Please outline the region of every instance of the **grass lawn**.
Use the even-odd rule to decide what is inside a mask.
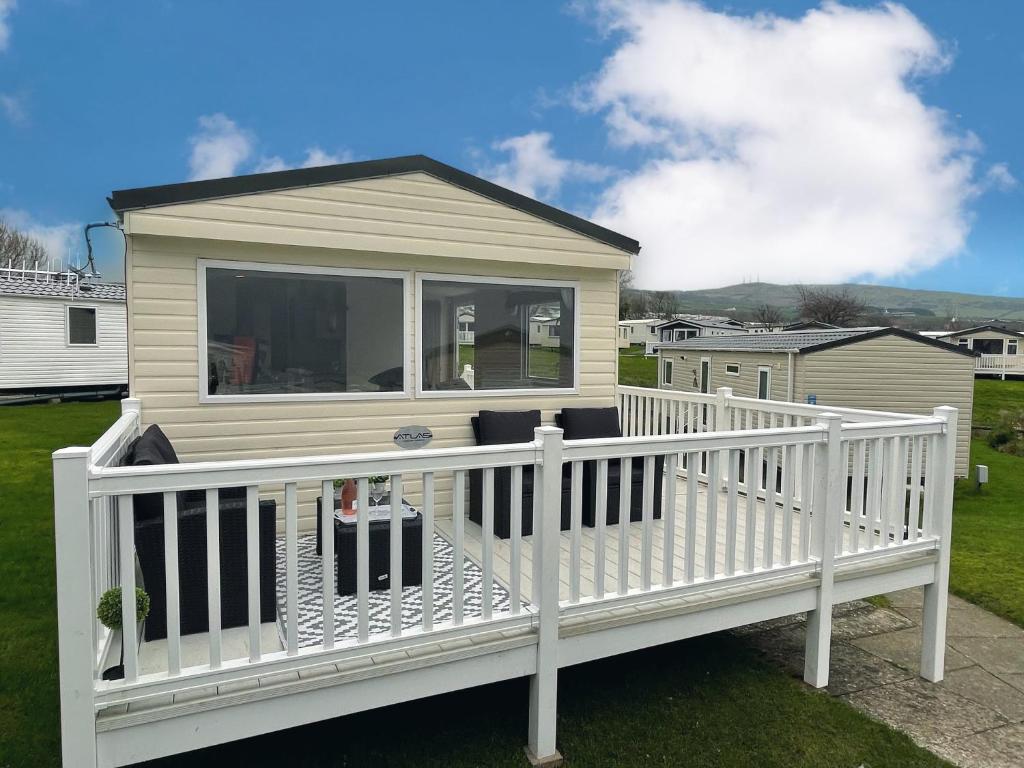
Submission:
[[[973,478],[956,481],[950,587],[952,592],[1024,627],[1024,459],[994,450],[979,436],[971,441],[971,473],[976,463],[989,466],[989,482],[979,494],[974,489]],[[980,379],[976,381],[973,420],[976,427],[991,426],[1001,410],[1013,409],[1024,410],[1024,381],[1007,381]]]
[[[947,765],[899,733],[858,713],[845,703],[809,689],[761,659],[739,639],[722,633],[567,669],[560,676],[559,744],[570,766],[696,765],[705,766],[936,766]],[[65,445],[90,443],[118,415],[116,402],[0,408],[0,494],[6,511],[0,521],[0,576],[5,589],[0,619],[0,766],[45,766],[59,763],[59,742],[50,452]],[[527,690],[526,681],[514,681],[375,711],[158,762],[165,767],[224,764],[334,766],[524,766]]]
[[[0,604],[0,767],[57,765],[59,744],[56,612],[52,490],[50,455],[54,449],[74,444],[91,444],[117,417],[121,410],[118,402],[0,407],[0,497],[4,509],[0,518],[0,581],[4,592]]]
[[[642,346],[634,346],[627,349],[619,350],[619,383],[626,386],[651,387],[657,387],[657,357],[644,357]]]

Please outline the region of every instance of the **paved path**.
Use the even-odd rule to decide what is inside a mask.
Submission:
[[[835,608],[829,692],[869,715],[907,733],[918,744],[964,768],[1021,767],[1024,763],[1024,629],[954,596],[950,596],[945,681],[934,685],[918,677],[922,589],[912,589],[890,595],[891,608],[881,608],[859,600]],[[797,615],[735,630],[772,659],[797,676],[803,677],[804,616]]]

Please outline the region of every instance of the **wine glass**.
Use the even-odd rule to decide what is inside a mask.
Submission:
[[[374,506],[379,506],[383,497],[385,494],[385,482],[379,481],[370,482],[370,486],[369,490]]]

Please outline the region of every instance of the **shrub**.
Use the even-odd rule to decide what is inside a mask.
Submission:
[[[1024,456],[1024,410],[1001,412],[997,421],[989,433],[987,440],[989,446],[1002,452],[1018,456]]]
[[[114,587],[106,591],[101,598],[97,610],[97,617],[102,624],[112,630],[122,629],[122,595],[120,587]],[[140,621],[148,615],[150,608],[150,597],[143,589],[136,587],[135,591],[136,599],[136,621]]]

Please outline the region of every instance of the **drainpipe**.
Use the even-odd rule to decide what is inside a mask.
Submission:
[[[794,402],[795,384],[794,370],[795,352],[791,351],[787,352],[788,362],[787,398],[788,402]]]

